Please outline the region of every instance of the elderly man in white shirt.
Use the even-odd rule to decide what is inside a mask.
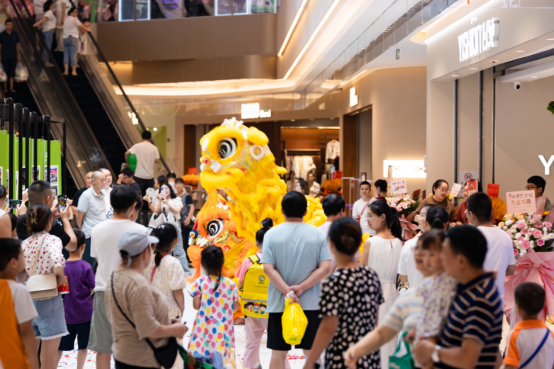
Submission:
[[[95,259],[91,257],[90,251],[91,247],[91,239],[92,229],[98,224],[106,220],[106,203],[104,199],[104,196],[101,191],[104,185],[107,176],[101,171],[94,171],[92,177],[92,186],[82,194],[79,200],[77,218],[77,224],[85,234],[86,238],[86,244],[85,251],[82,259],[90,263],[95,272],[97,264]]]

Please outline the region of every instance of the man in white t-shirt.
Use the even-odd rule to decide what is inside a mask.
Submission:
[[[99,262],[95,277],[95,289],[93,315],[91,325],[88,349],[97,352],[96,369],[109,369],[112,352],[111,348],[113,341],[111,326],[107,317],[105,301],[105,290],[112,273],[121,262],[121,257],[118,250],[117,243],[120,236],[124,233],[130,231],[135,231],[147,233],[147,228],[134,222],[131,218],[132,214],[138,214],[134,211],[138,199],[136,191],[132,187],[125,185],[121,185],[112,190],[110,198],[114,213],[112,218],[97,225],[92,231],[91,255]]]
[[[422,209],[420,213],[420,217],[418,218],[419,228],[421,231],[417,236],[405,243],[402,249],[398,268],[398,272],[400,280],[404,285],[408,285],[410,289],[416,289],[420,284],[424,277],[422,273],[417,269],[414,254],[414,250],[422,233],[430,229],[430,227],[426,219],[427,212],[430,207],[437,206],[433,204],[427,204]]]
[[[487,241],[487,253],[483,267],[485,271],[497,271],[496,282],[499,296],[504,300],[504,289],[505,277],[515,273],[515,260],[512,239],[506,232],[492,224],[490,220],[490,216],[492,209],[492,202],[489,196],[482,192],[478,192],[471,195],[467,200],[468,206],[468,218],[470,223],[478,228],[483,234]]]
[[[371,197],[371,184],[367,181],[363,181],[360,185],[360,192],[361,198],[354,203],[352,217],[360,223],[361,229],[363,234],[370,234],[371,236],[375,236],[375,231],[370,228],[369,225],[367,215],[367,207],[373,202],[377,200]]]
[[[90,256],[91,244],[91,237],[93,228],[100,223],[106,221],[106,205],[104,197],[101,191],[105,183],[106,175],[101,171],[94,171],[92,177],[92,182],[91,187],[82,194],[79,200],[77,216],[77,224],[85,234],[86,238],[86,245],[82,259],[90,263],[96,273],[96,260]]]
[[[142,136],[143,142],[133,145],[125,154],[125,159],[128,165],[129,163],[128,156],[131,154],[135,154],[137,162],[134,177],[137,184],[141,187],[142,194],[144,197],[146,189],[150,188],[154,186],[154,164],[159,162],[160,158],[159,152],[156,146],[151,141],[152,134],[148,131],[143,131]]]

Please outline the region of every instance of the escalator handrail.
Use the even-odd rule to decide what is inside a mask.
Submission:
[[[102,61],[106,66],[111,76],[117,85],[126,101],[132,112],[137,119],[143,131],[146,131],[147,129],[140,116],[138,112],[135,108],[128,96],[125,92],[124,89],[103,53],[94,37],[91,32],[87,31],[88,35],[92,41]],[[172,172],[161,154],[160,155],[161,161],[168,173]],[[78,9],[73,0],[69,0],[72,6]],[[151,143],[155,144],[152,140]]]

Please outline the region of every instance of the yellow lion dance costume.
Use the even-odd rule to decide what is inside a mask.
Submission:
[[[225,258],[222,275],[226,277],[233,278],[236,272],[249,253],[254,244],[250,241],[243,237],[237,237],[237,231],[236,222],[231,219],[231,213],[225,200],[219,196],[215,191],[211,190],[208,197],[208,201],[203,207],[198,214],[195,229],[190,233],[188,253],[196,272],[188,281],[192,281],[200,276],[201,272],[200,266],[201,252],[205,247],[212,246],[216,246],[222,249]]]
[[[285,182],[278,176],[286,173],[286,169],[275,165],[275,159],[268,146],[268,138],[264,133],[253,127],[247,127],[234,118],[226,121],[220,126],[214,129],[200,139],[200,143],[202,147],[201,168],[201,184],[206,190],[222,189],[226,190],[228,203],[231,213],[231,218],[237,223],[237,236],[246,238],[255,244],[255,234],[260,227],[261,220],[271,217],[275,225],[284,222],[284,218],[281,212],[281,200],[287,190]],[[319,201],[308,197],[308,210],[304,220],[316,226],[321,225],[326,219]],[[257,248],[253,248],[246,257],[256,252]]]

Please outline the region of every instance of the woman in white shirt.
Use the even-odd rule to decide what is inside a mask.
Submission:
[[[295,191],[296,180],[295,177],[295,173],[294,171],[290,171],[288,179],[286,183],[287,185],[287,190],[288,192]]]
[[[68,75],[68,68],[70,63],[72,67],[72,75],[77,77],[76,66],[76,59],[79,43],[79,30],[80,28],[90,32],[92,31],[83,25],[81,23],[77,18],[78,12],[77,8],[72,7],[69,12],[64,22],[63,29],[63,35],[64,57],[63,61],[64,65],[64,75]]]
[[[183,205],[181,197],[176,196],[176,195],[172,188],[168,185],[167,181],[162,182],[158,196],[158,201],[156,205],[149,201],[149,206],[153,213],[158,214],[165,213],[167,219],[167,223],[172,224],[178,231],[178,242],[171,254],[178,259],[183,267],[185,274],[190,274],[190,271],[187,258],[185,254],[180,224],[180,215]]]
[[[54,4],[52,0],[48,0],[43,4],[44,15],[42,19],[33,25],[34,27],[38,27],[43,24],[42,28],[42,32],[48,49],[51,49],[52,43],[56,28],[56,17],[53,12]],[[49,56],[47,50],[43,50],[43,59],[46,63],[45,65],[49,67],[53,67],[53,64],[49,62]]]

